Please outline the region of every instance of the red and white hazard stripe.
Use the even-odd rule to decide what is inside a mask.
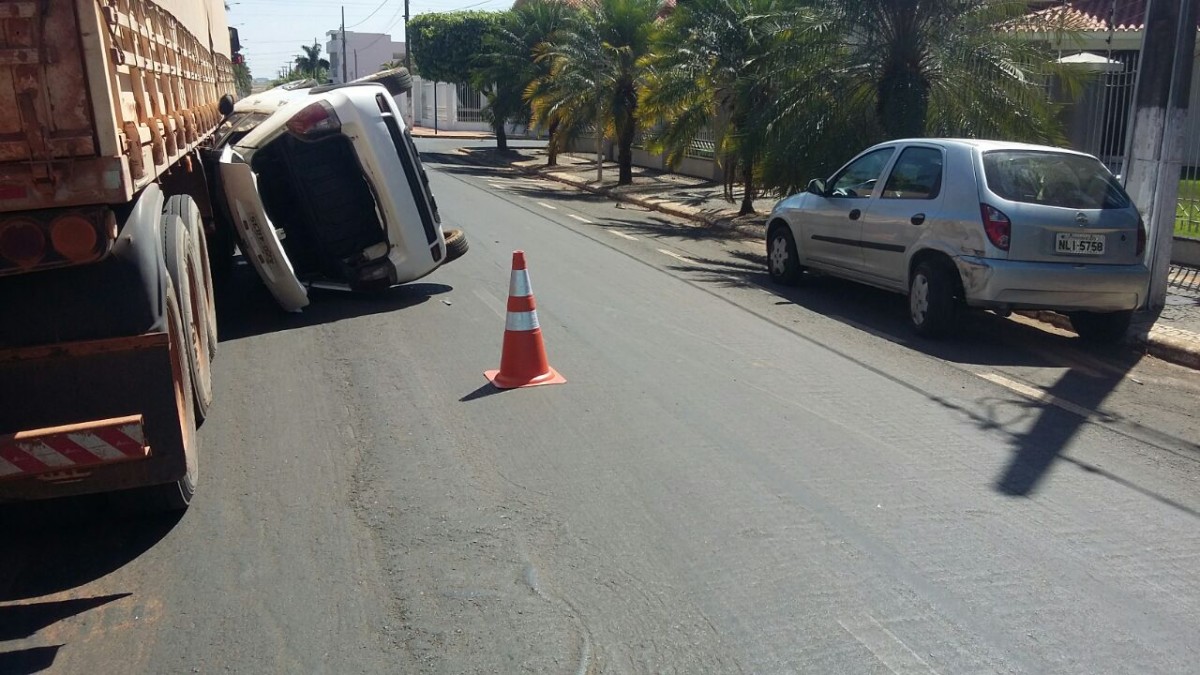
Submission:
[[[0,436],[0,479],[39,474],[52,471],[94,466],[145,458],[150,453],[145,441],[142,415],[138,415],[75,425],[26,431],[15,434]]]

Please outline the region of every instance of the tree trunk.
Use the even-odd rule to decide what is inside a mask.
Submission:
[[[632,145],[635,134],[635,122],[627,119],[618,135],[618,185],[632,185]]]
[[[744,192],[741,206],[738,215],[746,215],[755,213],[753,202],[755,198],[756,190],[754,183],[754,164],[750,161],[743,162],[743,180]]]
[[[904,68],[889,68],[881,79],[877,89],[877,113],[879,122],[889,139],[923,137],[926,132],[926,123],[929,94],[929,85],[920,74]]]
[[[555,120],[550,123],[548,130],[548,153],[547,166],[556,166],[558,151],[556,135],[559,125],[559,121]]]
[[[501,152],[507,152],[508,150],[506,133],[504,120],[500,119],[493,123],[493,129],[496,137],[497,145],[497,150]]]

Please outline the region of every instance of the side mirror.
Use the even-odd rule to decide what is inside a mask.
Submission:
[[[225,94],[220,99],[218,105],[218,111],[223,117],[227,117],[233,113],[234,109],[234,98],[229,94]]]
[[[825,181],[818,179],[813,179],[808,183],[807,192],[820,196],[826,196],[826,186]]]

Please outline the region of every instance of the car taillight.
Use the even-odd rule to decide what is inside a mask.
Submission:
[[[317,101],[307,106],[290,118],[286,123],[287,129],[294,135],[304,140],[315,140],[339,132],[341,128],[340,121],[332,106],[324,101]]]
[[[1147,233],[1144,222],[1139,215],[1136,244],[1136,254],[1140,256],[1144,253],[1147,242]]]
[[[0,258],[20,268],[30,268],[36,266],[46,254],[46,238],[41,228],[34,221],[18,219],[0,225]]]
[[[989,240],[993,245],[1002,250],[1009,251],[1011,235],[1011,222],[1005,214],[987,204],[980,205],[985,231]]]

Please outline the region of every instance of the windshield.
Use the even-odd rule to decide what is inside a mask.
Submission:
[[[249,133],[271,115],[251,111],[250,113],[235,113],[228,118],[218,127],[215,135],[218,147],[236,142]]]
[[[1007,200],[1076,209],[1121,209],[1130,207],[1131,201],[1118,182],[1098,160],[1090,157],[1066,153],[1018,150],[990,151],[982,155],[987,186],[993,193]]]

